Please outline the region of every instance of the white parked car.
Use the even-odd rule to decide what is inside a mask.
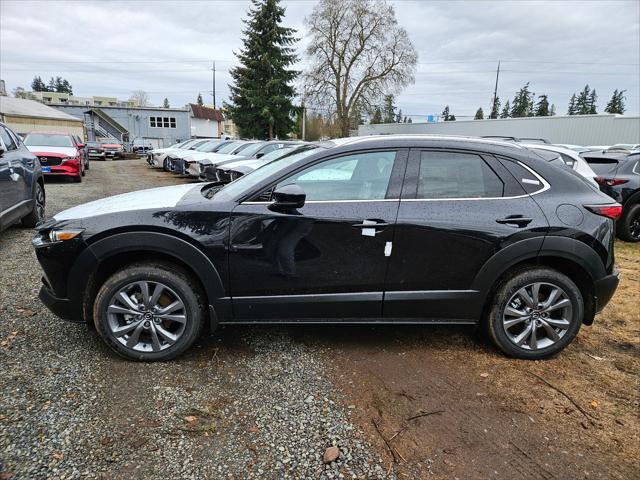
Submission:
[[[219,164],[226,161],[244,158],[244,151],[255,145],[263,143],[259,141],[233,141],[213,153],[194,153],[184,158],[185,163],[184,166],[185,173],[194,177],[199,177],[206,166]]]
[[[162,165],[166,155],[172,152],[182,149],[188,149],[194,146],[200,145],[200,143],[204,141],[200,139],[192,139],[173,145],[169,147],[154,150],[148,154],[147,161],[153,167]]]
[[[540,150],[557,153],[560,157],[564,164],[571,168],[594,185],[599,188],[595,179],[597,176],[586,161],[575,151],[567,148],[560,147],[555,145],[539,144],[522,144],[523,146],[532,150]]]

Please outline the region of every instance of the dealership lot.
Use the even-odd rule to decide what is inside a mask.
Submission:
[[[574,343],[553,360],[534,362],[510,360],[477,339],[473,329],[456,327],[226,327],[200,342],[187,355],[167,364],[135,364],[116,358],[87,328],[57,320],[37,299],[40,271],[30,244],[31,231],[11,227],[0,236],[0,357],[0,389],[0,446],[4,470],[19,478],[51,477],[146,478],[245,478],[251,476],[329,478],[423,477],[434,478],[631,478],[639,451],[636,382],[639,371],[637,294],[640,290],[640,245],[617,243],[617,256],[623,279],[615,297],[591,328],[585,326]],[[189,181],[148,168],[143,160],[92,163],[91,175],[81,184],[47,183],[48,215],[77,204],[125,191]],[[334,443],[343,452],[339,461],[325,467],[321,455]]]

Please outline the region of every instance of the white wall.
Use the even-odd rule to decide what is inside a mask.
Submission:
[[[544,138],[553,143],[559,143],[585,145],[612,145],[618,143],[640,143],[640,117],[613,115],[600,115],[533,117],[487,120],[469,120],[449,122],[426,123],[361,125],[358,131],[358,135],[387,134],[434,134],[470,136],[499,135],[518,137]]]
[[[191,117],[191,137],[219,137],[218,126],[218,122],[214,120],[195,118]]]

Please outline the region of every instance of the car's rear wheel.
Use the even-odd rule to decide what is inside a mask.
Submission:
[[[575,337],[579,331],[584,313],[584,305],[581,292],[571,279],[558,271],[547,268],[533,268],[516,272],[503,281],[497,289],[486,323],[489,335],[495,344],[509,356],[526,359],[542,359],[555,354],[565,348]]]
[[[618,236],[623,240],[630,242],[640,242],[640,204],[637,204],[630,207],[618,224]]]
[[[45,218],[45,207],[46,203],[45,196],[45,192],[43,186],[38,182],[36,182],[33,195],[33,208],[31,212],[21,220],[23,226],[31,228],[35,227],[37,224]]]
[[[96,329],[108,346],[119,354],[129,359],[143,361],[159,361],[173,359],[189,348],[200,334],[206,317],[204,297],[198,288],[193,287],[196,283],[187,273],[172,265],[144,263],[131,265],[119,271],[107,279],[100,289],[96,297],[93,310]]]

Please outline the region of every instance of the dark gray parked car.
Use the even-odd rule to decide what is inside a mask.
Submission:
[[[43,176],[38,158],[28,150],[20,138],[4,124],[0,122],[0,231],[17,222],[21,221],[24,226],[33,227],[44,218],[45,210],[45,193]]]

